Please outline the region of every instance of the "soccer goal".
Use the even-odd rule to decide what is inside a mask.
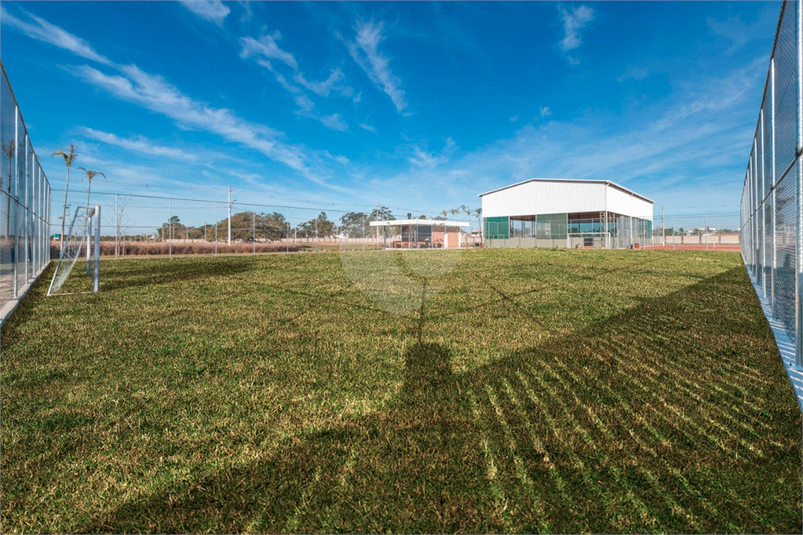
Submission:
[[[612,245],[609,232],[585,232],[581,233],[568,233],[569,246],[572,248],[583,248],[606,249],[611,247]]]
[[[100,214],[100,206],[90,207],[81,207],[77,208],[69,227],[69,231],[63,240],[58,262],[48,292],[48,296],[58,293],[67,279],[74,266],[82,256],[82,252],[86,251],[87,269],[87,275],[90,275],[90,261],[91,251],[94,250],[94,269],[93,292],[99,292],[99,268],[101,223]],[[92,241],[92,226],[95,222],[94,245]]]

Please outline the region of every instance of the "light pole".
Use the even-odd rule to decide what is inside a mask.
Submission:
[[[228,186],[228,245],[231,245],[231,213],[232,203],[231,194],[232,188]]]

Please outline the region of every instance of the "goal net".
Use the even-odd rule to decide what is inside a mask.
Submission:
[[[86,253],[85,247],[89,247],[87,236],[90,231],[91,219],[96,209],[79,205],[70,224],[68,232],[63,240],[58,262],[48,292],[48,296],[55,294],[60,290],[77,261]]]
[[[605,249],[614,246],[611,242],[610,233],[606,232],[585,232],[581,233],[569,233],[568,236],[571,248],[586,248]]]

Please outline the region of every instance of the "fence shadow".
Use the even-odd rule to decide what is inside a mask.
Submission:
[[[227,276],[252,270],[254,266],[241,258],[231,257],[218,257],[213,263],[207,258],[202,261],[188,261],[176,259],[171,261],[165,261],[157,260],[160,266],[156,270],[152,259],[133,260],[119,263],[114,266],[114,277],[104,277],[104,269],[110,266],[109,261],[101,261],[101,270],[100,291],[107,292],[134,288],[168,284],[175,285],[177,280],[188,283],[217,276]],[[79,260],[73,271],[84,269]]]
[[[80,530],[90,532],[158,531],[163,532],[387,532],[546,532],[791,532],[799,529],[799,414],[787,382],[769,332],[743,268],[736,268],[562,337],[556,337],[469,372],[454,374],[448,347],[416,340],[406,350],[403,383],[398,398],[383,411],[285,440],[281,447],[264,453],[258,461],[224,467],[194,476],[185,486],[162,489],[96,517]]]

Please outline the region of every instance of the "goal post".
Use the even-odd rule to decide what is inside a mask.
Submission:
[[[100,206],[91,207],[79,206],[76,210],[62,245],[55,271],[47,295],[51,296],[59,292],[77,261],[82,257],[82,253],[86,251],[88,276],[89,274],[91,252],[94,248],[94,269],[93,292],[99,292],[99,270],[101,225]],[[95,223],[94,236],[94,243],[91,239],[93,222]]]

